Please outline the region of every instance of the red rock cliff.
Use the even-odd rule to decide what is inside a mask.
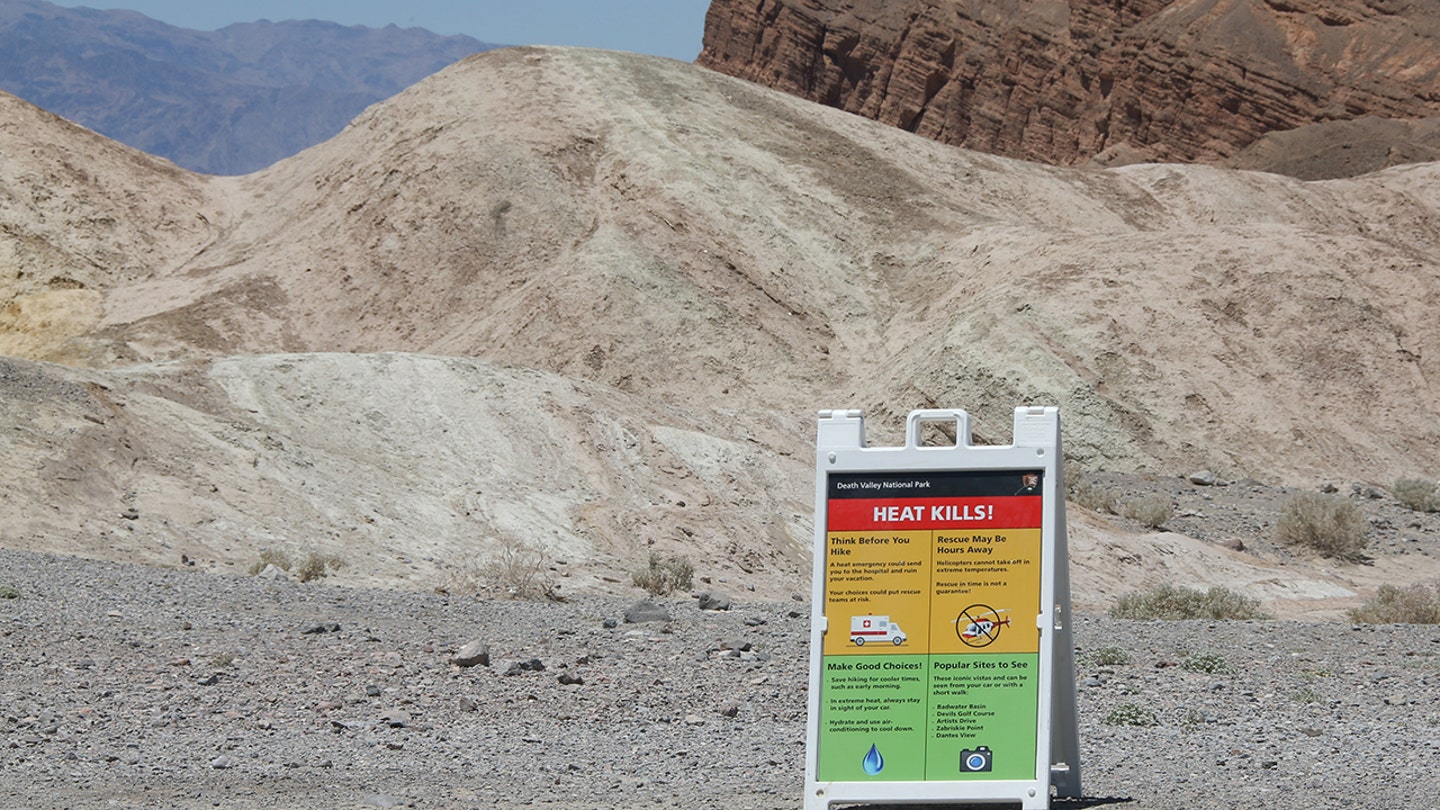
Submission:
[[[1440,4],[1427,0],[1072,0],[711,0],[699,64],[966,148],[1058,164],[1148,159],[1208,162],[1225,160],[1265,134],[1310,124],[1364,117],[1413,118],[1440,114]]]

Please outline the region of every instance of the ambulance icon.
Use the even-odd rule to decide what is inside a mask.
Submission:
[[[876,615],[852,616],[850,637],[852,642],[859,646],[864,646],[867,642],[888,641],[898,647],[907,640],[907,636],[898,624],[889,620],[888,616]]]

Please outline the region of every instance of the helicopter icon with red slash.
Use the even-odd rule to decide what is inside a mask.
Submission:
[[[969,647],[986,647],[998,639],[1001,629],[1010,625],[1010,618],[1001,618],[1001,614],[1008,613],[1008,609],[997,610],[986,605],[976,604],[965,608],[954,621],[959,639]]]

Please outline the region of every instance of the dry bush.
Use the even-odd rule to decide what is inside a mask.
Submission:
[[[1120,598],[1110,610],[1110,617],[1121,619],[1154,620],[1237,620],[1270,618],[1260,610],[1258,601],[1218,586],[1203,591],[1163,584],[1148,591],[1129,594]]]
[[[497,549],[487,556],[470,556],[447,568],[442,575],[437,591],[464,596],[489,595],[528,600],[554,597],[555,590],[548,579],[549,563],[541,552],[512,538],[501,539]]]
[[[338,570],[343,565],[343,561],[338,555],[326,554],[310,550],[292,572],[300,582],[307,582],[327,576],[330,571]]]
[[[277,568],[288,572],[291,568],[293,563],[288,554],[281,549],[263,548],[260,553],[258,561],[252,564],[248,570],[251,575],[259,575],[268,565],[273,565]]]
[[[1398,479],[1392,489],[1392,494],[1401,505],[1416,512],[1435,512],[1440,511],[1440,493],[1437,493],[1437,486],[1436,482],[1419,479]]]
[[[1169,496],[1156,494],[1129,498],[1120,503],[1119,514],[1128,519],[1133,520],[1150,529],[1158,529],[1173,516],[1173,501]]]
[[[1440,586],[1430,587],[1419,583],[1405,588],[1387,584],[1381,586],[1373,597],[1360,607],[1349,612],[1349,617],[1353,622],[1374,624],[1391,623],[1418,624],[1440,624]]]
[[[326,554],[312,550],[306,552],[297,565],[289,554],[279,549],[267,548],[261,550],[258,561],[252,564],[248,570],[251,575],[257,575],[264,571],[267,566],[272,565],[293,575],[299,582],[308,582],[325,577],[330,572],[341,568],[344,562],[338,555]]]
[[[1082,473],[1077,472],[1068,478],[1067,483],[1068,500],[1082,507],[1098,513],[1115,514],[1117,510],[1118,498],[1114,490],[1096,483]]]
[[[677,556],[663,558],[652,551],[649,558],[648,567],[634,573],[632,578],[635,585],[656,596],[666,595],[679,590],[687,590],[692,586],[693,580],[694,566],[687,557]]]
[[[1304,493],[1290,498],[1285,504],[1275,526],[1275,538],[1280,544],[1309,548],[1325,556],[1345,560],[1357,560],[1368,543],[1368,524],[1358,508],[1352,502],[1336,496],[1318,493]]]
[[[515,540],[506,538],[502,543],[494,562],[493,575],[495,587],[512,598],[531,600],[543,598],[553,590],[547,580],[548,562],[539,550],[526,546]]]

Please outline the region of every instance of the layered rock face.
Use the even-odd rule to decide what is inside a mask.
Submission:
[[[1418,118],[1440,114],[1440,17],[1435,3],[1419,0],[1134,0],[762,0],[712,0],[699,64],[887,123],[952,145],[1064,166],[1094,160],[1106,165],[1139,161],[1224,162],[1269,132],[1365,117]]]

